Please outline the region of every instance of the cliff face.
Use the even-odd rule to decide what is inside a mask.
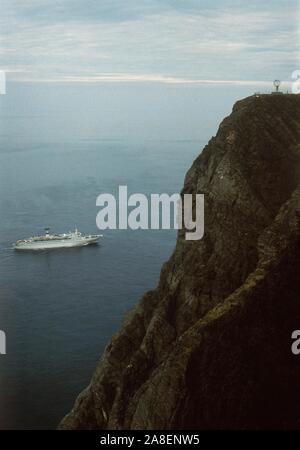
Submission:
[[[112,339],[101,359],[90,384],[79,396],[72,411],[63,420],[59,428],[80,429],[105,428],[109,429],[260,428],[288,428],[300,426],[300,414],[298,408],[300,401],[300,358],[291,353],[291,333],[300,326],[300,96],[275,94],[250,97],[236,103],[230,116],[221,123],[217,135],[213,137],[187,173],[183,193],[205,193],[205,235],[201,241],[185,241],[184,230],[179,232],[176,247],[169,261],[163,266],[158,287],[147,293],[125,319],[123,327]]]

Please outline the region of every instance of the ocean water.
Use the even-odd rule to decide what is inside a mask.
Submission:
[[[119,328],[124,315],[143,293],[157,284],[161,265],[170,255],[175,244],[176,234],[174,230],[160,230],[156,231],[106,230],[101,245],[82,248],[33,253],[15,253],[10,246],[15,240],[42,232],[47,225],[55,232],[65,232],[77,226],[82,232],[96,233],[97,196],[105,192],[116,193],[119,185],[127,185],[129,193],[180,193],[186,171],[211,135],[215,133],[220,119],[230,112],[233,101],[252,92],[238,88],[180,87],[156,85],[73,85],[9,83],[6,95],[0,97],[0,327],[7,335],[7,355],[0,355],[0,428],[26,429],[54,428],[72,406],[76,396],[88,383],[98,360],[113,333]]]

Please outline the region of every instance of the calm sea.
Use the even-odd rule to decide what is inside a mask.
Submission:
[[[219,120],[230,111],[233,101],[252,92],[238,88],[180,87],[157,85],[74,85],[9,83],[6,96],[0,96],[0,326],[7,334],[7,355],[0,355],[0,428],[53,428],[70,409],[78,393],[88,384],[98,359],[113,333],[119,328],[124,314],[144,292],[157,284],[161,265],[170,255],[175,243],[175,231],[105,231],[101,246],[33,253],[17,253],[11,250],[11,242],[43,231],[48,225],[53,232],[67,232],[76,226],[84,233],[98,233],[95,222],[97,212],[96,197],[103,192],[116,193],[119,185],[127,185],[130,193],[172,193],[181,191],[185,173],[209,137],[215,134]]]

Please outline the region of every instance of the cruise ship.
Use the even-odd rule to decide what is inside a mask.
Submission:
[[[68,248],[86,246],[92,244],[98,243],[102,235],[82,235],[76,228],[74,232],[72,232],[61,234],[50,234],[50,229],[46,227],[45,231],[45,235],[35,236],[31,237],[27,239],[19,240],[12,245],[15,250],[42,250],[49,249]]]

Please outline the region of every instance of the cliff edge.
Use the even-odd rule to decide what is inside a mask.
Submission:
[[[182,193],[205,193],[205,235],[201,241],[185,241],[184,230],[179,232],[175,249],[170,259],[163,267],[157,288],[145,294],[138,304],[126,317],[122,328],[112,339],[105,351],[88,387],[79,395],[72,410],[59,425],[61,429],[192,429],[300,428],[300,384],[300,358],[291,353],[291,333],[300,326],[300,95],[271,94],[251,96],[236,103],[230,116],[223,120],[215,137],[211,139],[187,173]]]

